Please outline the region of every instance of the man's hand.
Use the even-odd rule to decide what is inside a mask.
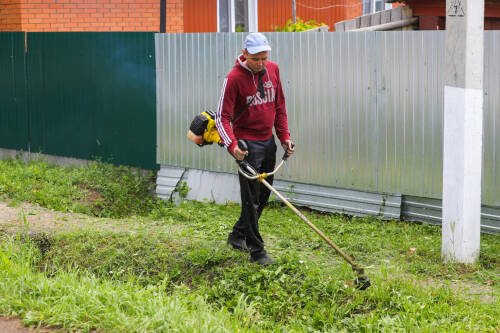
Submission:
[[[234,147],[234,152],[233,154],[236,159],[240,161],[242,161],[244,158],[248,153],[247,151],[244,151],[239,148],[237,144],[235,148]]]
[[[290,157],[293,153],[295,148],[293,147],[292,146],[292,142],[291,140],[287,140],[281,144],[283,148],[286,152],[288,157]]]

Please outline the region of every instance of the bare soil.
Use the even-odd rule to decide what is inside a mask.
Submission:
[[[32,329],[25,327],[19,319],[13,318],[4,317],[0,317],[0,332],[5,333],[43,333],[56,332],[56,330],[51,330],[44,328],[38,328]]]
[[[0,234],[2,232],[11,234],[25,229],[24,216],[28,223],[29,231],[33,233],[41,233],[39,232],[51,233],[81,229],[89,227],[97,228],[101,230],[112,231],[116,232],[123,231],[132,231],[134,227],[130,226],[129,219],[121,219],[117,220],[106,218],[95,217],[78,213],[60,212],[41,207],[38,205],[25,202],[19,203],[13,207],[11,200],[0,201]]]
[[[0,230],[9,230],[24,229],[24,220],[21,214],[24,214],[29,224],[30,230],[38,232],[54,232],[59,230],[70,229],[82,224],[89,220],[89,217],[83,214],[56,212],[30,203],[24,202],[20,203],[19,206],[12,207],[10,206],[11,202],[10,201],[0,202]]]

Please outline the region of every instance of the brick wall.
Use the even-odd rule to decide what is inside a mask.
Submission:
[[[183,0],[167,0],[166,9],[166,33],[180,33],[184,32],[183,13]]]
[[[21,25],[22,21],[21,12],[21,5],[19,1],[0,0],[0,31],[22,31]]]
[[[331,32],[333,30],[334,24],[340,21],[353,18],[362,15],[362,0],[302,0],[296,2],[296,17],[305,21],[314,20],[319,23],[324,23],[329,26]],[[258,23],[259,31],[275,31],[276,27],[284,27],[288,19],[292,19],[292,2],[289,0],[268,0],[264,1],[259,1],[258,6]]]
[[[361,16],[363,11],[363,1],[359,0],[348,0],[344,1],[346,8],[345,6],[344,13],[344,19],[338,21],[353,19],[353,18]],[[333,29],[334,25],[330,26],[332,27],[331,31],[335,30]]]
[[[29,32],[36,31],[160,31],[160,0],[0,0],[0,31],[25,31]],[[182,0],[166,0],[166,32],[183,32]]]

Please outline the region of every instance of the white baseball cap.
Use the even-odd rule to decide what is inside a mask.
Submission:
[[[245,49],[251,54],[254,54],[265,51],[271,51],[271,48],[267,39],[266,36],[261,33],[255,32],[256,33],[251,33],[246,37],[244,45]]]

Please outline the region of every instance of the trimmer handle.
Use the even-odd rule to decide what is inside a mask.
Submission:
[[[238,139],[238,146],[240,150],[244,151],[248,151],[248,146],[245,140],[240,139],[239,141]],[[244,160],[246,159],[241,160],[235,159],[236,163],[241,167],[247,168],[245,167],[248,165],[247,161]]]
[[[240,139],[239,141],[238,139],[238,146],[240,150],[244,151],[248,151],[248,146],[246,142],[246,141]]]
[[[285,151],[283,156],[282,159],[282,160],[286,161],[289,156],[288,156],[286,151]],[[291,145],[292,149],[293,147],[294,149],[295,145],[293,142]]]
[[[248,163],[246,159],[240,160],[235,159],[240,168],[239,169],[240,174],[241,174],[248,179],[254,180],[257,179],[262,182],[264,178],[274,175],[280,168],[284,163],[288,157],[285,150],[285,153],[281,161],[277,167],[273,171],[269,172],[260,173]],[[248,152],[248,143],[244,140],[238,140],[238,146],[240,150]],[[291,147],[296,147],[292,142]]]

